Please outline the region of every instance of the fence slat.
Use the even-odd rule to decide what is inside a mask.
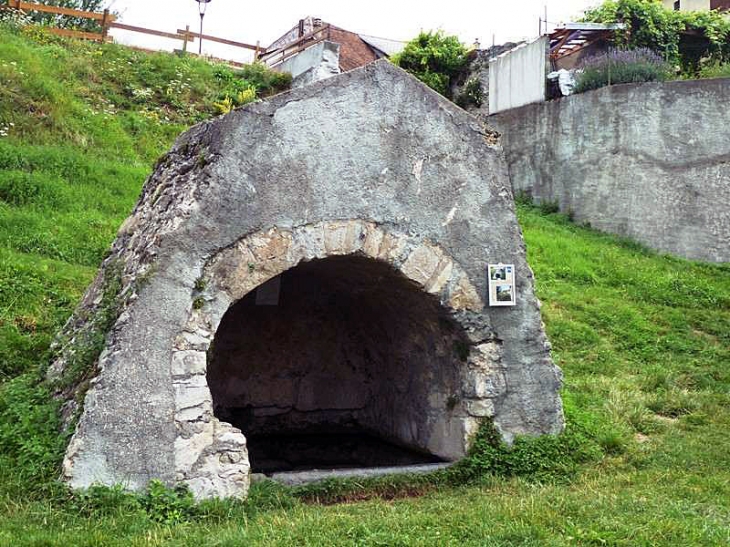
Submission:
[[[103,35],[100,33],[94,33],[65,29],[50,27],[46,27],[46,31],[53,34],[60,36],[66,37],[79,38],[96,41],[103,41]]]
[[[261,54],[260,59],[270,67],[276,66],[296,54],[322,41],[329,39],[330,23],[324,26],[304,35],[298,39],[275,50],[267,51]]]
[[[194,42],[197,35],[198,34],[192,33],[186,35],[182,34],[176,34],[160,31],[114,22],[109,25],[111,28],[115,28],[147,34],[169,38],[180,40],[186,40],[189,42]]]
[[[258,46],[217,37],[203,34],[201,35],[198,33],[191,33],[189,30],[177,29],[177,33],[181,35],[191,35],[195,37],[201,36],[205,40],[211,41],[233,46],[255,50],[261,50],[262,48]]]
[[[9,2],[9,6],[17,9],[37,11],[61,15],[66,15],[101,21],[104,20],[104,14],[100,13],[83,11],[69,8],[45,5],[21,1]],[[108,20],[112,21],[116,19],[115,15],[108,14]]]

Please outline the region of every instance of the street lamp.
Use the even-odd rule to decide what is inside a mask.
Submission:
[[[195,0],[199,6],[200,24],[199,47],[199,55],[202,55],[203,27],[203,21],[206,9],[208,4],[212,0]]]

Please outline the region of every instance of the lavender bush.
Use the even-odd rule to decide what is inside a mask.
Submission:
[[[639,48],[631,50],[622,50],[612,49],[605,53],[589,58],[583,63],[582,71],[577,74],[576,93],[600,88],[609,85],[623,83],[634,83],[666,80],[672,75],[672,67],[655,52],[647,48]]]

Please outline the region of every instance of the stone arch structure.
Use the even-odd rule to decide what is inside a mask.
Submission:
[[[219,349],[210,347],[229,312],[273,279],[299,271],[317,273],[320,286],[329,285],[344,270],[351,280],[347,295],[362,295],[350,308],[374,302],[375,317],[411,313],[397,328],[418,340],[396,355],[404,370],[418,370],[418,378],[398,376],[418,388],[401,390],[396,398],[382,390],[362,403],[353,419],[368,422],[387,436],[450,461],[463,456],[481,420],[491,418],[508,442],[517,434],[558,433],[562,428],[559,371],[552,362],[540,319],[501,151],[477,121],[385,61],[260,103],[194,128],[181,137],[148,180],[136,209],[123,225],[102,270],[64,331],[65,346],[48,374],[63,378],[84,335],[100,325],[109,286],[121,285],[115,300],[119,313],[91,379],[64,393],[69,416],[83,399],[83,412],[64,459],[64,475],[73,487],[119,482],[140,489],[152,478],[189,485],[197,497],[246,495],[250,468],[245,432],[216,417],[210,383],[221,393],[213,372]],[[518,305],[508,308],[486,307],[486,264],[492,262],[513,263],[517,273]],[[363,344],[376,353],[383,337],[361,343],[365,322],[352,322],[353,342],[335,342],[345,353]],[[316,374],[307,395],[315,407],[298,402],[296,411],[342,409],[317,393]],[[369,355],[370,372],[388,370],[397,360]],[[408,395],[418,398],[415,411],[405,405]],[[263,380],[264,372],[247,377],[248,384]]]
[[[220,476],[237,473],[245,476],[246,444],[244,436],[213,417],[213,401],[206,377],[208,351],[224,315],[234,304],[271,279],[295,267],[302,262],[336,256],[361,256],[387,264],[423,291],[433,296],[462,329],[469,326],[460,324],[459,311],[477,312],[485,306],[464,271],[441,249],[432,243],[382,228],[371,222],[359,220],[337,220],[305,225],[290,230],[273,228],[246,236],[208,261],[202,278],[206,288],[198,292],[206,304],[191,308],[188,320],[176,340],[172,358],[172,372],[175,379],[175,420],[180,431],[191,432],[176,439],[175,454],[176,471],[198,492],[215,494],[222,487],[210,480],[212,466]],[[444,457],[454,459],[463,456],[470,436],[478,426],[478,418],[492,415],[493,400],[501,395],[505,385],[504,375],[499,363],[500,344],[496,341],[485,341],[479,344],[466,343],[464,365],[459,372],[460,384],[445,394],[436,385],[432,392],[437,394],[434,411],[441,410],[438,423],[429,425],[428,431],[419,430],[420,423],[402,440]],[[221,465],[220,454],[226,454],[225,465]],[[454,406],[448,409],[450,397]]]

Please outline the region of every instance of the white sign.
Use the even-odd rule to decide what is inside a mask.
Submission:
[[[503,264],[488,264],[489,294],[489,306],[514,306],[516,303],[515,269],[513,264]]]

